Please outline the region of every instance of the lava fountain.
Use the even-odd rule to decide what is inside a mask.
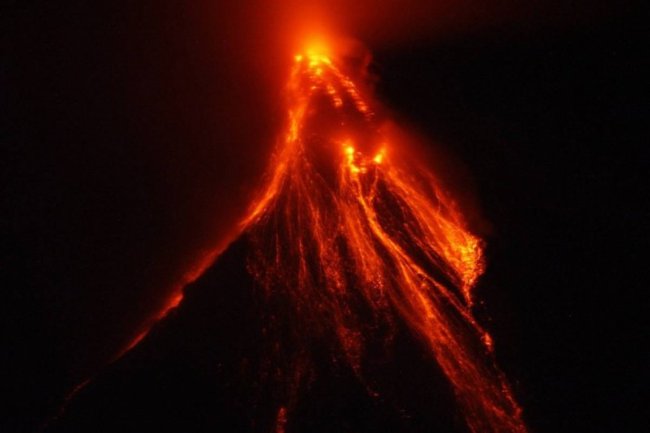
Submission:
[[[255,247],[247,266],[261,287],[268,305],[283,305],[286,317],[269,317],[270,328],[284,328],[278,335],[286,342],[274,344],[275,356],[284,360],[282,374],[288,390],[287,404],[278,409],[276,430],[281,433],[291,412],[291,402],[309,370],[309,340],[315,336],[328,342],[332,358],[347,364],[363,381],[366,345],[371,333],[379,335],[389,346],[396,322],[403,323],[423,343],[450,383],[470,429],[474,432],[526,432],[520,409],[503,374],[494,363],[491,339],[472,314],[472,288],[484,269],[481,240],[470,232],[456,203],[431,172],[414,161],[393,138],[376,111],[376,105],[345,68],[346,61],[315,45],[296,55],[286,89],[287,122],[272,159],[266,183],[242,223],[242,230],[250,236]]]

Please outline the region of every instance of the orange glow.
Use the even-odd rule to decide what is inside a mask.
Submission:
[[[296,54],[286,89],[287,123],[275,151],[265,183],[231,239],[243,232],[251,238],[255,250],[249,258],[249,269],[268,297],[290,306],[295,323],[289,323],[299,337],[290,343],[307,344],[303,335],[316,335],[333,343],[332,359],[346,363],[362,379],[365,344],[371,329],[389,329],[381,333],[389,346],[398,321],[403,322],[421,341],[450,382],[472,432],[527,432],[507,381],[493,361],[491,336],[477,322],[472,313],[472,289],[484,269],[482,241],[468,230],[461,211],[433,174],[411,159],[403,144],[386,132],[374,109],[377,104],[359,88],[334,49],[321,38],[311,38],[302,51]],[[277,409],[275,433],[284,433],[301,383],[309,374],[309,362],[303,357],[308,347],[294,347],[295,359],[286,360],[287,401]],[[182,288],[198,278],[224,249],[228,242],[205,254],[175,287],[169,300],[116,358],[133,348],[148,334],[150,328],[182,302]],[[68,399],[86,384],[88,380],[73,390]],[[369,389],[375,398],[381,393]]]
[[[120,350],[113,357],[111,362],[115,362],[121,358],[144,340],[156,323],[162,320],[182,302],[183,298],[183,291],[184,287],[190,284],[200,277],[207,268],[213,264],[215,260],[225,249],[232,240],[234,235],[238,235],[240,233],[232,233],[215,248],[205,252],[199,257],[194,265],[183,274],[180,280],[172,288],[168,297],[162,307],[158,309],[156,313],[145,322],[138,333]],[[59,412],[54,418],[60,417],[69,402],[86,386],[92,381],[92,378],[88,378],[71,389],[66,396],[59,410]]]
[[[125,347],[116,354],[113,360],[117,360],[136,346],[148,335],[152,327],[158,322],[163,319],[183,301],[183,288],[198,279],[209,266],[213,263],[215,259],[223,250],[227,242],[215,249],[204,253],[193,266],[193,267],[185,272],[178,283],[173,288],[170,295],[162,306],[144,325],[141,331],[133,338],[128,343]]]
[[[402,143],[391,142],[372,108],[374,104],[343,70],[340,62],[322,42],[310,44],[296,56],[287,87],[287,126],[275,152],[265,187],[242,222],[242,227],[257,244],[249,266],[270,299],[276,298],[290,303],[300,322],[301,333],[313,332],[333,341],[339,357],[362,376],[365,331],[378,323],[393,327],[396,321],[402,321],[421,339],[452,385],[470,428],[475,432],[526,432],[519,408],[503,375],[492,360],[492,338],[477,322],[472,313],[472,288],[484,269],[481,240],[468,231],[462,214],[449,194],[429,171],[410,161]],[[276,431],[283,431],[291,406],[280,408]],[[371,315],[360,313],[359,302],[370,308]]]

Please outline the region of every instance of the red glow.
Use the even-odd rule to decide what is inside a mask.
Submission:
[[[338,46],[325,43],[326,39],[312,39],[306,48],[296,54],[286,90],[287,123],[272,160],[266,184],[237,229],[251,236],[256,251],[250,258],[250,270],[269,298],[277,297],[289,303],[299,332],[326,336],[337,350],[331,356],[349,365],[361,378],[367,329],[386,328],[387,345],[397,321],[402,321],[419,337],[450,382],[472,432],[527,432],[507,381],[492,359],[492,338],[476,321],[471,311],[473,286],[484,270],[482,241],[468,230],[463,214],[437,178],[410,155],[406,143],[400,142],[376,113],[377,105],[359,83],[364,71],[359,69],[356,76],[348,69]],[[200,277],[224,248],[227,243],[205,255],[176,285],[168,301],[116,358],[133,348],[145,337],[154,323],[162,319],[182,301],[182,288]],[[276,433],[284,433],[302,378],[310,373],[308,362],[296,355],[296,359],[286,361],[292,371],[285,373],[289,397],[285,405],[278,408],[275,424]],[[371,313],[359,314],[359,302]],[[295,354],[308,349],[297,346]],[[86,382],[73,390],[73,396]]]
[[[197,279],[214,261],[217,256],[223,251],[223,246],[205,254],[190,270],[186,271],[181,280],[172,290],[171,294],[167,300],[154,316],[150,318],[139,333],[116,355],[114,359],[118,359],[137,345],[147,336],[153,325],[164,318],[168,313],[179,305],[183,299],[183,288]]]
[[[257,247],[249,268],[271,298],[278,297],[291,303],[302,333],[318,333],[332,338],[342,359],[361,375],[367,320],[391,326],[400,319],[424,342],[452,385],[470,428],[475,432],[526,432],[519,409],[503,375],[494,364],[491,354],[492,338],[476,321],[471,311],[473,286],[483,271],[482,241],[468,231],[463,216],[450,195],[433,175],[410,158],[404,144],[395,142],[373,110],[375,105],[343,69],[345,62],[338,59],[332,48],[319,42],[296,54],[287,89],[288,124],[274,156],[267,184],[241,226],[252,235]],[[282,432],[291,406],[279,409],[277,430]],[[359,300],[371,310],[370,318],[361,316],[357,307]],[[291,372],[287,380],[300,381],[299,373]]]

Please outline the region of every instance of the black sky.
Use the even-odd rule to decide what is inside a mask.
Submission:
[[[261,72],[268,57],[241,54],[267,48],[263,29],[242,27],[243,8],[197,2],[183,7],[173,2],[72,2],[60,3],[14,2],[1,14],[2,40],[0,135],[2,143],[2,197],[3,351],[5,404],[0,413],[0,431],[31,431],[73,385],[95,372],[129,339],[195,257],[229,231],[263,169],[282,115],[276,98],[281,92],[281,74]],[[410,41],[375,40],[367,28],[355,37],[367,42],[374,54],[379,96],[402,120],[458,158],[472,175],[484,218],[494,227],[487,235],[488,271],[477,291],[486,304],[480,312],[494,336],[500,363],[510,376],[533,432],[640,431],[647,424],[642,395],[647,387],[646,308],[647,264],[641,253],[647,244],[647,161],[645,123],[648,112],[643,90],[647,74],[641,67],[647,50],[643,35],[646,24],[631,8],[587,19],[527,20],[482,25]]]

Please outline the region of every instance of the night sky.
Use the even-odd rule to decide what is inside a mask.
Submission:
[[[269,9],[205,2],[25,2],[15,2],[0,9],[0,140],[2,144],[2,247],[3,397],[1,432],[31,431],[59,406],[64,395],[76,384],[98,372],[164,302],[174,284],[198,257],[228,236],[259,181],[282,119],[282,71],[273,65],[285,54],[268,33],[278,28]],[[467,1],[445,3],[440,16],[429,16],[436,8],[397,13],[392,31],[386,17],[400,8],[359,21],[360,5],[341,26],[373,51],[377,94],[401,124],[428,138],[432,151],[448,155],[442,170],[470,173],[464,187],[477,203],[476,226],[487,242],[488,269],[477,289],[480,317],[494,337],[499,364],[509,376],[532,432],[636,432],[648,427],[643,396],[647,388],[646,262],[640,253],[647,244],[647,161],[645,125],[648,112],[642,89],[647,80],[642,64],[647,52],[641,16],[623,3],[575,3],[574,9],[552,8],[549,1],[511,14],[506,0],[493,10]]]

